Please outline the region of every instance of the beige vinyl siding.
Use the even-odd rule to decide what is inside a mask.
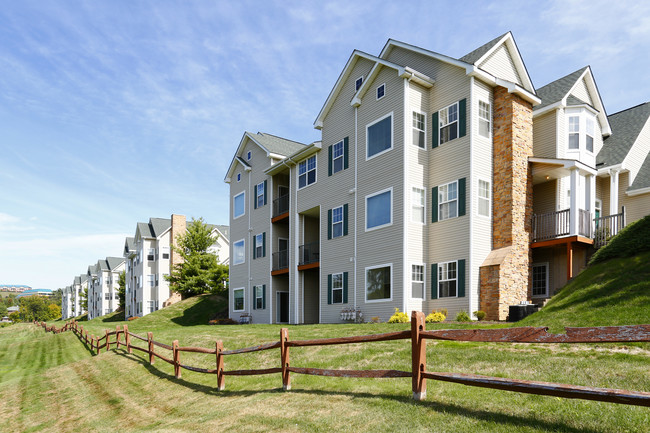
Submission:
[[[557,158],[556,139],[556,110],[552,110],[552,111],[543,115],[534,118],[533,125],[533,153],[535,157],[546,158]]]
[[[581,100],[593,106],[593,101],[588,90],[584,78],[577,83],[574,88],[571,92],[571,96],[572,95]]]
[[[650,152],[650,122],[646,122],[625,159],[624,160],[624,166],[630,173],[629,180],[630,178],[630,183],[633,183],[643,163]]]
[[[596,199],[600,199],[602,203],[601,210],[601,216],[604,216],[608,214],[609,204],[609,177],[598,176],[596,179]]]
[[[559,109],[555,111],[556,115],[556,126],[557,130],[556,141],[556,157],[561,159],[566,157],[567,144],[568,139],[566,135],[567,125],[565,109]]]
[[[598,117],[596,117],[595,121],[595,125],[594,148],[593,154],[594,156],[594,165],[595,163],[595,158],[603,147],[603,140],[602,131]]]
[[[640,219],[650,214],[650,193],[647,193],[634,196],[630,196],[625,192],[629,186],[629,173],[625,172],[619,174],[619,213],[622,206],[625,206],[626,212],[626,224],[629,224]]]
[[[539,184],[533,186],[533,213],[538,215],[553,212],[556,210],[556,202],[557,180],[552,180],[550,181]]]
[[[480,68],[496,77],[504,79],[508,81],[516,83],[523,86],[523,83],[516,69],[509,51],[505,45],[502,45],[487,57],[488,58],[479,65]]]

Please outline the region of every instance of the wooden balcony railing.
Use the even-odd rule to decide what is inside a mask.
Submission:
[[[533,242],[537,242],[547,240],[558,238],[564,236],[568,236],[570,233],[570,210],[568,209],[542,214],[534,214],[532,226]]]

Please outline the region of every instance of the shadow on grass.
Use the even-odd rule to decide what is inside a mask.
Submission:
[[[391,400],[403,404],[412,406],[414,405],[440,413],[448,413],[481,421],[492,422],[515,427],[532,427],[553,432],[559,431],[573,433],[599,433],[599,430],[572,427],[565,423],[548,421],[532,416],[528,417],[505,414],[497,412],[437,401],[421,401],[417,402],[408,396],[398,396],[386,394],[375,394],[364,392],[333,391],[300,389],[293,389],[289,391],[284,391],[280,388],[261,390],[220,391],[215,387],[190,382],[184,379],[177,379],[174,375],[163,372],[149,362],[139,354],[129,354],[125,349],[118,349],[113,352],[119,356],[138,362],[152,374],[161,379],[167,380],[195,391],[214,396],[227,397],[245,397],[258,394],[276,394],[280,395],[286,392],[297,394],[328,397],[329,396],[350,396],[354,399],[372,399]]]
[[[204,296],[192,306],[183,310],[182,314],[183,315],[171,318],[171,321],[181,326],[207,325],[209,320],[221,314],[227,310],[227,302],[221,295],[211,295],[209,296]]]

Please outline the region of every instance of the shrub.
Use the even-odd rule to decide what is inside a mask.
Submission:
[[[475,317],[480,321],[484,320],[486,315],[486,312],[482,311],[483,310],[478,310],[473,313],[474,317]]]
[[[138,319],[140,317],[136,316],[131,316],[133,317],[130,317],[126,320],[131,321]]]
[[[380,320],[379,316],[375,316],[371,318],[370,322],[373,323],[381,323],[381,318]]]
[[[427,323],[438,323],[443,322],[446,318],[446,316],[440,312],[435,311],[430,314],[426,316],[425,321]]]
[[[406,323],[410,322],[410,320],[408,316],[405,312],[401,312],[400,313],[399,308],[395,308],[395,312],[389,319],[388,323]]]
[[[470,322],[471,320],[470,316],[469,315],[466,311],[460,311],[456,316],[455,320],[459,322]]]
[[[229,318],[217,318],[219,319],[215,319],[209,320],[208,324],[211,325],[232,325],[237,324],[239,323]]]

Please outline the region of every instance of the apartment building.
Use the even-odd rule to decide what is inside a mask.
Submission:
[[[510,305],[547,299],[586,263],[587,250],[601,237],[611,236],[627,223],[650,212],[650,144],[647,103],[608,117],[590,68],[585,67],[535,91],[512,34],[508,32],[458,59],[391,39],[377,56],[354,50],[313,124],[321,133],[321,141],[304,144],[262,133],[244,133],[224,181],[230,184],[231,215],[230,316],[250,315],[256,323],[334,323],[357,318],[386,320],[398,307],[401,311],[447,309],[452,316],[461,311],[485,310],[491,319],[505,320]]]
[[[82,274],[75,277],[73,281],[72,287],[71,298],[71,302],[72,318],[83,314],[86,312],[81,306],[81,299],[84,295],[84,293],[88,288],[88,278],[87,274]]]
[[[119,307],[119,298],[117,290],[119,283],[119,274],[125,269],[125,260],[121,257],[106,257],[105,259],[101,259],[94,265],[90,265],[87,272],[88,290],[88,319],[90,320],[114,312]]]
[[[72,301],[72,286],[68,286],[62,289],[61,308],[62,319],[65,320],[73,316]]]

